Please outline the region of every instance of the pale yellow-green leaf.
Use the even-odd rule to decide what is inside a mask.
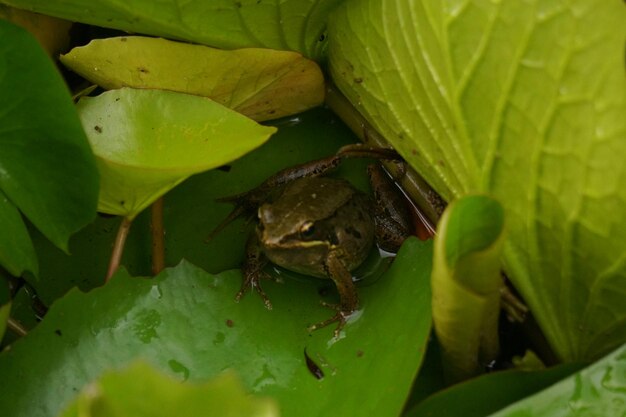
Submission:
[[[146,363],[139,361],[120,371],[110,371],[86,387],[61,415],[63,417],[235,417],[279,417],[278,408],[275,402],[270,399],[248,395],[244,390],[241,383],[232,372],[221,374],[204,383],[184,383],[155,369]]]
[[[82,76],[106,89],[114,89],[124,87],[162,89],[209,97],[219,103],[258,121],[273,119],[299,113],[322,104],[324,97],[324,79],[318,64],[295,52],[255,48],[240,49],[229,51],[157,38],[130,36],[93,40],[88,45],[72,49],[68,54],[61,56],[61,61],[68,67]]]
[[[500,260],[504,238],[504,220],[502,206],[496,201],[484,195],[474,195],[461,198],[447,207],[438,225],[438,233],[435,238],[434,255],[431,283],[433,295],[433,322],[441,348],[447,378],[452,381],[462,380],[479,373],[484,365],[496,359],[498,352],[498,317],[500,309],[500,291],[502,284],[500,273]]]
[[[101,178],[101,184],[98,209],[102,212],[133,218],[152,202],[191,175],[222,165],[239,157],[262,144],[275,132],[276,128],[262,126],[253,121],[206,98],[161,90],[145,90],[124,88],[107,92],[95,97],[83,97],[78,104],[79,115],[97,159]]]

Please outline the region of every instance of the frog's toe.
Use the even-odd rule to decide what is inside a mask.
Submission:
[[[336,309],[337,311],[335,315],[328,319],[310,326],[308,327],[308,331],[311,332],[320,329],[329,325],[330,324],[337,322],[337,326],[334,331],[334,337],[337,338],[339,337],[341,331],[347,322],[348,318],[355,312],[350,310],[344,310],[340,309],[340,306],[336,305],[329,304],[322,302],[323,305]]]
[[[241,289],[238,292],[235,297],[235,301],[239,302],[244,295],[249,289],[253,291],[258,293],[261,297],[263,301],[265,306],[268,310],[272,310],[272,304],[267,295],[260,285],[259,279],[246,279],[242,285]]]

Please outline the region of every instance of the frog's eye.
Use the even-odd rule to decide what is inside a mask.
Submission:
[[[301,237],[305,238],[309,238],[312,237],[315,231],[314,223],[312,222],[307,222],[302,225],[300,229],[300,233]]]

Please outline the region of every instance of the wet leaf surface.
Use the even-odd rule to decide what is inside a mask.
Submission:
[[[236,370],[251,391],[277,399],[284,414],[341,416],[373,412],[376,416],[395,416],[401,410],[420,362],[430,327],[430,297],[429,284],[431,245],[412,239],[406,242],[389,270],[376,282],[360,286],[361,306],[337,340],[332,338],[332,326],[309,334],[306,326],[329,317],[330,311],[319,304],[319,290],[329,283],[315,279],[286,279],[281,283],[268,281],[264,287],[274,304],[274,310],[267,310],[258,296],[250,293],[238,304],[233,299],[242,279],[239,271],[229,271],[213,276],[186,262],[165,271],[155,279],[133,278],[120,271],[109,284],[86,294],[73,290],[51,308],[43,322],[0,357],[0,371],[5,379],[12,381],[0,397],[0,408],[13,416],[52,416],[65,406],[84,385],[108,369],[120,367],[139,357],[183,380],[204,381],[229,368]],[[325,374],[318,380],[305,364],[304,348]],[[327,300],[332,301],[335,295],[331,287]],[[385,395],[380,395],[380,387],[384,387]]]

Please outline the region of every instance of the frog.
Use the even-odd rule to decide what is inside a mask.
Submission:
[[[256,221],[256,228],[246,243],[246,254],[242,269],[244,277],[241,288],[234,298],[238,301],[250,290],[258,292],[268,309],[272,309],[272,304],[261,285],[261,278],[268,277],[263,268],[270,263],[300,274],[333,281],[339,294],[339,304],[322,303],[336,312],[328,319],[309,327],[309,332],[337,322],[334,334],[337,338],[349,318],[359,308],[359,298],[351,273],[364,262],[375,245],[393,253],[411,233],[410,206],[378,163],[368,166],[368,172],[374,193],[372,197],[358,190],[348,180],[325,176],[346,158],[365,157],[399,161],[399,156],[394,150],[354,144],[343,147],[334,155],[285,169],[270,177],[259,186],[245,193],[220,200],[226,202],[234,202],[236,206],[229,216],[214,230],[213,235],[233,219],[245,213],[252,214]]]

